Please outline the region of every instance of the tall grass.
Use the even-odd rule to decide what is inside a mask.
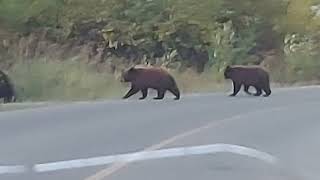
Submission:
[[[170,72],[175,78],[179,87],[183,93],[192,93],[211,92],[225,90],[228,86],[228,85],[224,83],[230,83],[224,81],[222,72],[218,72],[215,68],[212,68],[207,70],[201,74],[196,73],[192,70],[188,70],[184,72],[179,72],[171,70]]]
[[[42,59],[41,60],[17,61],[8,73],[14,85],[18,95],[18,101],[63,101],[86,100],[93,100],[105,98],[121,98],[127,91],[130,85],[128,84],[123,84],[111,74],[107,73],[100,73],[86,64],[80,61],[76,62],[70,60],[62,61],[64,62]],[[221,73],[210,71],[205,72],[200,75],[190,70],[182,73],[172,70],[170,72],[175,78],[182,93],[205,92],[209,92],[224,89],[224,85],[222,81]]]
[[[37,60],[38,61],[20,62],[15,64],[11,69],[9,73],[14,84],[20,101],[24,101],[29,100],[34,101],[57,100],[83,100],[103,98],[116,97],[123,93],[124,86],[111,75],[106,73],[99,73],[84,64],[80,62],[74,62],[70,61],[60,62],[53,61]]]
[[[105,98],[115,98],[119,99],[125,94],[129,87],[129,84],[122,84],[114,75],[104,72],[100,73],[93,67],[88,66],[87,64],[80,61],[67,60],[62,62],[53,60],[39,59],[41,60],[31,60],[15,61],[15,63],[8,73],[14,85],[18,95],[18,101],[61,101],[65,100],[69,101],[78,100],[93,100]],[[173,70],[168,70],[175,78],[182,93],[198,93],[203,92],[226,91],[231,88],[231,82],[224,80],[223,72],[213,67],[206,69],[205,73],[199,74],[191,70],[180,72]],[[270,70],[270,74],[274,77],[270,80],[274,83],[277,83],[277,78],[282,80],[285,84],[296,84],[300,82],[319,80],[320,78],[319,72],[320,64],[316,57],[306,57],[299,55],[286,57],[287,69],[283,72],[279,73],[274,70]]]
[[[288,81],[295,82],[317,81],[319,81],[320,79],[320,74],[319,72],[320,68],[320,64],[319,55],[313,55],[305,53],[295,53],[286,57],[286,61],[288,65]]]

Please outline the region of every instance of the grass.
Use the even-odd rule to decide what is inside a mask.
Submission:
[[[212,92],[225,90],[227,81],[226,83],[222,77],[222,73],[218,73],[217,71],[205,71],[205,72],[201,74],[196,73],[192,70],[188,70],[182,73],[179,73],[175,71],[170,71],[170,72],[175,78],[179,87],[183,93],[191,93]]]
[[[49,103],[12,103],[8,104],[1,104],[0,107],[0,112],[3,111],[11,111],[20,110],[29,109],[33,108],[46,107],[50,105]]]
[[[124,93],[125,88],[120,82],[115,80],[114,76],[106,73],[100,73],[80,62],[67,61],[63,62],[40,60],[37,61],[21,62],[15,64],[10,70],[9,74],[15,86],[18,96],[18,101],[42,101],[55,100],[59,101],[72,100],[93,100],[103,98],[117,97]]]
[[[16,61],[15,65],[10,69],[8,73],[15,86],[18,96],[18,101],[22,102],[47,101],[75,101],[92,100],[114,98],[120,99],[125,94],[128,89],[129,84],[123,84],[112,74],[104,72],[99,72],[94,68],[89,66],[81,61],[76,61],[68,60],[62,61],[42,59],[32,60]],[[191,70],[181,73],[174,70],[168,70],[175,78],[182,93],[196,93],[207,92],[226,91],[231,90],[232,86],[230,81],[225,81],[223,77],[223,73],[213,68],[206,70],[203,74],[198,74]],[[304,74],[295,72],[288,74],[289,78],[283,75],[276,75],[280,78],[285,79],[290,79],[290,81],[284,80],[284,82],[272,82],[275,87],[280,87],[296,85],[308,85],[319,84],[319,82],[309,77],[314,77],[313,74],[318,72],[315,68],[309,69],[314,66],[308,64],[307,67],[300,65],[293,64],[303,70]],[[302,63],[298,57],[290,61]]]
[[[76,61],[67,60],[62,62],[53,60],[39,59],[41,60],[17,61],[8,73],[15,86],[18,96],[18,101],[74,101],[91,100],[113,98],[120,98],[125,94],[128,89],[129,84],[123,84],[113,75],[105,72],[99,73],[93,68],[80,61]],[[175,78],[182,93],[205,92],[209,92],[223,89],[224,85],[221,81],[221,77],[217,77],[217,73],[206,72],[200,75],[192,71],[188,71],[183,73],[179,73],[175,71],[170,71]]]

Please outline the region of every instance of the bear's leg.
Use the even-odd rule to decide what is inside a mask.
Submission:
[[[255,92],[254,96],[260,96],[262,93],[262,89],[261,88],[256,86],[255,89],[256,87],[256,94]]]
[[[8,103],[8,101],[9,103],[8,98],[4,98],[3,101],[4,104]]]
[[[265,88],[263,89],[266,94],[262,96],[267,97],[271,95],[271,90],[268,86],[268,88]]]
[[[234,89],[233,93],[228,96],[236,96],[239,91],[240,91],[241,87],[241,83],[233,82],[233,87]]]
[[[152,99],[159,100],[160,100],[164,98],[166,90],[164,89],[157,89],[158,95],[158,96]]]
[[[247,85],[244,85],[244,91],[249,95],[253,95],[251,94],[253,93],[249,92],[249,87],[251,86]]]
[[[4,97],[3,99],[3,103],[6,104],[6,103],[10,103],[11,101],[10,97]]]
[[[178,88],[176,87],[172,88],[167,89],[172,93],[172,94],[176,96],[175,99],[175,100],[179,100],[180,98],[180,92]]]
[[[137,88],[133,86],[131,88],[123,98],[124,99],[126,99],[135,94],[139,92],[140,89]]]
[[[145,88],[141,90],[142,94],[142,95],[143,96],[138,99],[142,100],[146,98],[148,93],[148,89],[146,88]]]

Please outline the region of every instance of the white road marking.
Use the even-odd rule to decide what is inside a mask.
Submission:
[[[209,145],[195,146],[174,148],[150,151],[144,151],[131,153],[97,157],[84,159],[80,159],[65,161],[61,161],[41,164],[37,164],[32,167],[32,171],[37,173],[55,171],[69,169],[89,167],[102,165],[106,165],[118,162],[132,162],[150,160],[168,158],[182,157],[183,156],[200,155],[220,153],[224,152],[247,156],[258,159],[267,163],[274,164],[278,162],[277,158],[267,153],[243,146],[227,144],[213,144]],[[21,165],[15,166],[0,166],[0,175],[7,174],[18,174],[25,173],[29,170],[25,166]]]
[[[0,174],[17,174],[26,172],[28,170],[24,167],[26,166],[0,166]]]
[[[111,164],[117,162],[129,162],[150,160],[157,159],[169,158],[180,157],[184,156],[197,155],[212,154],[222,152],[232,153],[246,156],[258,159],[267,163],[276,164],[278,160],[273,156],[267,153],[243,146],[226,144],[212,144],[210,145],[196,146],[175,148],[158,150],[152,151],[144,151],[132,153],[115,155],[98,157],[85,159],[80,159],[67,161],[63,161],[41,164],[34,165],[33,171],[38,172],[46,172],[62,170],[95,166]]]
[[[298,104],[294,104],[269,108],[264,109],[246,113],[242,113],[232,116],[231,117],[222,119],[218,121],[213,121],[203,126],[193,129],[190,130],[165,140],[157,144],[156,144],[144,149],[144,151],[148,151],[148,152],[157,150],[182,139],[184,139],[200,132],[207,129],[219,126],[222,123],[229,122],[243,118],[248,117],[252,115],[259,114],[263,113],[263,114],[281,110],[287,109],[293,106],[300,106],[304,104],[309,104],[310,102],[306,103]],[[114,164],[107,168],[99,171],[91,176],[85,179],[86,180],[101,180],[120,170],[125,167],[130,163],[126,162],[120,162]]]

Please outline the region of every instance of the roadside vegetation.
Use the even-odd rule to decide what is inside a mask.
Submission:
[[[69,61],[61,62],[50,60],[41,59],[39,60],[33,60],[29,62],[18,62],[13,65],[8,73],[10,76],[17,92],[19,101],[39,101],[56,100],[60,101],[85,100],[96,100],[104,98],[121,98],[130,87],[129,84],[121,83],[119,75],[115,76],[109,73],[103,72],[97,72],[96,69],[80,62]],[[202,73],[200,75],[192,71],[180,72],[168,69],[175,77],[179,86],[183,92],[206,92],[214,90],[219,90],[223,89],[222,77],[215,78],[207,72]]]
[[[229,64],[260,65],[266,68],[271,74],[273,83],[280,85],[290,85],[302,83],[317,84],[320,78],[320,45],[320,2],[316,0],[271,0],[265,1],[245,0],[92,0],[0,0],[0,68],[8,73],[14,83],[18,93],[20,101],[69,100],[97,99],[101,98],[120,97],[126,90],[127,85],[119,83],[119,75],[123,69],[136,64],[147,64],[164,67],[174,74],[183,92],[194,92],[224,90],[229,86],[225,84],[222,71]]]
[[[35,101],[58,100],[74,100],[97,99],[118,96],[122,94],[122,89],[125,90],[125,86],[121,84],[110,74],[97,72],[93,69],[81,63],[69,61],[64,62],[48,61],[42,60],[34,60],[30,62],[21,62],[17,63],[12,67],[10,72],[11,78],[14,84],[20,100],[24,101],[29,100]]]

